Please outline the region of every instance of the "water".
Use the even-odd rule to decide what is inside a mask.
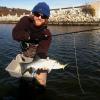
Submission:
[[[55,70],[51,72],[48,76],[47,85],[47,89],[46,93],[39,97],[37,98],[40,100],[51,100],[55,99],[60,100],[99,100],[100,96],[100,30],[93,30],[95,31],[83,32],[84,33],[68,34],[64,35],[55,37],[52,38],[52,42],[51,46],[49,50],[49,56],[54,59],[55,59],[64,64],[67,63],[69,64],[68,68],[65,68],[65,70]],[[10,62],[20,51],[19,43],[18,43],[12,39],[12,37],[11,33],[14,26],[14,24],[0,24],[0,99],[5,100],[16,100],[16,98],[19,92],[18,93],[19,85],[19,79],[14,78],[12,77],[4,70],[6,67]],[[53,34],[70,33],[68,32],[83,30],[96,28],[98,27],[92,26],[49,26],[49,28]],[[79,71],[81,86],[82,84],[82,89],[84,89],[85,94],[82,94],[82,92],[79,86],[78,80],[77,77],[77,68],[78,66]],[[76,65],[75,58],[74,39],[74,35],[75,37],[75,42],[77,61],[77,66]]]

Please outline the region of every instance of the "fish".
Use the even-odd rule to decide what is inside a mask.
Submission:
[[[40,73],[43,69],[43,71],[47,70],[45,71],[49,73],[52,71],[50,70],[59,69],[63,69],[67,66],[68,69],[69,64],[61,64],[60,62],[49,57],[46,58],[48,59],[42,59],[38,57],[34,58],[36,59],[31,60],[31,63],[30,60],[28,61],[25,60],[25,61],[21,58],[23,57],[22,54],[17,54],[17,56],[13,58],[11,62],[9,63],[5,69],[5,71],[7,71],[11,77],[17,77],[15,78],[26,77],[30,77],[30,78],[34,77],[35,74],[39,72],[40,69]]]
[[[29,63],[20,63],[21,69],[21,73],[23,74],[28,71],[31,72],[29,73],[35,72],[40,69],[47,70],[49,71],[47,72],[51,72],[51,70],[56,69],[63,69],[69,64],[62,64],[55,60],[48,58],[46,59],[38,59]]]

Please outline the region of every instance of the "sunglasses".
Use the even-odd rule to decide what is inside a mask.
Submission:
[[[37,12],[32,13],[35,15],[33,16],[40,17],[40,15],[42,19],[48,19],[48,16],[42,14]]]

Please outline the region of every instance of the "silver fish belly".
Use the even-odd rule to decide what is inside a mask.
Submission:
[[[49,59],[39,59],[30,63],[20,63],[22,73],[29,69],[36,71],[36,70],[41,69],[50,71],[54,69],[64,69],[67,65],[68,64],[62,65],[64,64],[61,64],[55,60]]]

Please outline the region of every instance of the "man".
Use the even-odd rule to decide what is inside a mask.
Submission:
[[[22,18],[20,20],[16,25],[13,30],[12,33],[12,35],[13,39],[19,42],[21,42],[22,52],[22,57],[23,61],[27,63],[27,62],[31,62],[36,57],[38,57],[46,59],[47,57],[48,51],[51,41],[51,34],[49,30],[47,28],[48,21],[50,14],[50,9],[48,5],[44,2],[41,2],[39,3],[33,8],[32,12],[32,16],[25,16]],[[35,75],[35,77],[38,81],[40,84],[41,85],[46,86],[47,71],[45,70],[43,70],[41,71]]]

